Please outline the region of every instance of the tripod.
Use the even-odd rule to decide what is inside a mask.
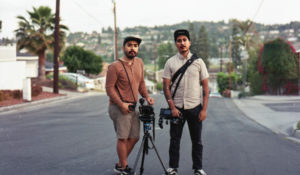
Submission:
[[[144,164],[145,154],[148,154],[148,148],[149,150],[148,144],[148,140],[150,140],[158,158],[164,170],[165,174],[166,175],[168,175],[168,173],[164,164],[159,154],[153,141],[153,139],[149,132],[149,131],[151,128],[151,123],[147,122],[144,122],[144,134],[141,145],[138,152],[133,169],[134,175],[136,175],[136,169],[137,165],[141,152],[143,152],[142,156],[142,160],[140,168],[140,175],[142,175],[144,170]]]

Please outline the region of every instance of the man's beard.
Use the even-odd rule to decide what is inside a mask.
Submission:
[[[136,57],[137,53],[133,51],[128,51],[130,52],[126,52],[125,54],[127,58],[131,60],[135,57]],[[131,52],[135,53],[133,54],[129,53]]]

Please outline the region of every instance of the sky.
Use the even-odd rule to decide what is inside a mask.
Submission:
[[[123,29],[127,27],[142,26],[154,27],[154,26],[174,24],[186,21],[219,21],[224,20],[226,23],[230,19],[236,18],[240,20],[244,20],[248,19],[265,24],[285,24],[294,21],[300,21],[300,14],[299,10],[300,4],[300,0],[116,0],[117,10],[117,26]],[[113,5],[112,0],[61,0],[60,9],[61,22],[69,27],[71,33],[76,31],[90,32],[94,31],[101,32],[101,28],[113,27],[114,22],[113,13]],[[0,20],[2,20],[2,31],[0,34],[0,38],[5,37],[14,37],[14,30],[18,28],[18,21],[15,16],[21,15],[28,18],[27,11],[32,11],[32,7],[47,6],[51,7],[55,14],[55,4],[56,0],[0,0]]]

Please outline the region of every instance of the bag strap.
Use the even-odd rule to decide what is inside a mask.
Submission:
[[[125,67],[123,62],[119,59],[117,60],[120,61],[126,73],[130,87],[134,100],[135,104],[136,102],[135,95],[134,95],[131,83],[129,78],[128,73]]]
[[[195,54],[193,54],[191,58],[192,59],[190,59],[181,67],[176,71],[171,80],[171,83],[169,88],[171,91],[171,88],[175,82],[175,81],[179,75],[180,75],[180,76],[176,84],[175,89],[172,95],[172,99],[174,99],[174,97],[180,82],[184,74],[187,69],[194,61],[194,60],[198,59],[197,55]]]

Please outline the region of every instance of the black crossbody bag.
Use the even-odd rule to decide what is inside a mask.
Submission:
[[[174,84],[177,78],[179,77],[179,78],[176,84],[175,89],[172,95],[172,98],[173,100],[176,93],[177,89],[182,78],[188,67],[198,58],[196,54],[193,54],[191,58],[191,59],[188,60],[183,66],[179,68],[173,76],[171,80],[171,83],[169,88],[171,91],[171,88]],[[172,115],[171,109],[169,108],[161,108],[160,111],[160,116],[165,117],[167,119],[171,119]]]

